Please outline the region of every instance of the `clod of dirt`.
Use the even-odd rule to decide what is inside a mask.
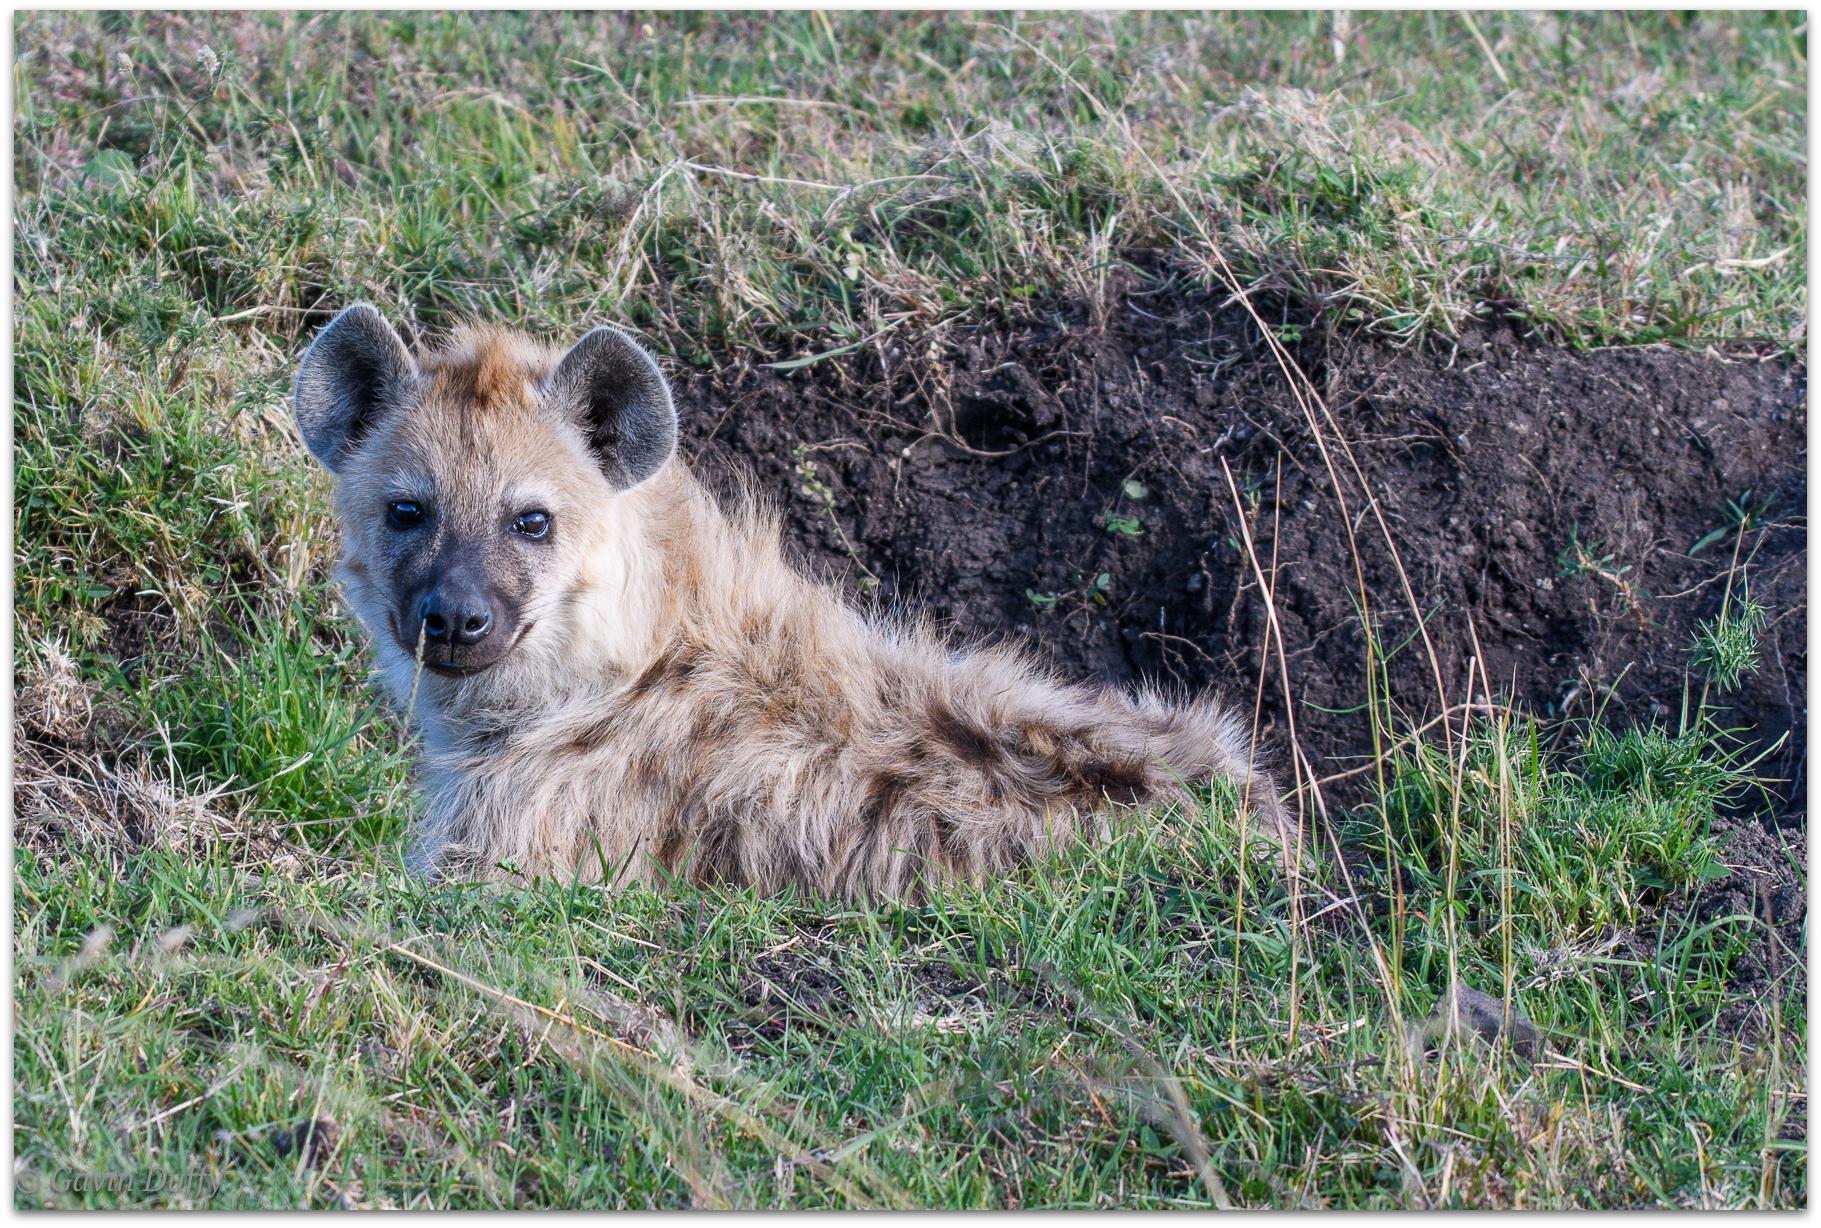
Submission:
[[[300,1153],[302,1163],[305,1167],[316,1168],[330,1152],[341,1133],[341,1126],[330,1117],[303,1121],[290,1130],[280,1130],[272,1136],[274,1149],[281,1158],[288,1158],[295,1151]]]
[[[1758,822],[1719,815],[1711,827],[1719,842],[1718,862],[1728,870],[1727,877],[1708,883],[1695,899],[1671,901],[1664,911],[1667,925],[1713,924],[1751,917],[1755,941],[1735,956],[1726,978],[1736,994],[1735,1000],[1721,1009],[1718,1021],[1726,1034],[1754,1044],[1765,1039],[1769,1020],[1755,1003],[1806,993],[1806,831],[1789,827],[1769,828]],[[1661,943],[1657,934],[1641,933],[1621,958],[1654,959]]]
[[[1526,1060],[1534,1060],[1540,1052],[1541,1036],[1535,1024],[1518,1010],[1514,1001],[1508,1016],[1502,1000],[1457,981],[1453,983],[1430,1016],[1412,1027],[1411,1052],[1419,1056],[1438,1041],[1451,1039],[1462,1042],[1475,1036],[1496,1048],[1507,1031],[1512,1052]]]
[[[793,1006],[812,1011],[846,1004],[848,1000],[847,988],[836,969],[823,958],[800,956],[788,952],[780,954],[764,954],[754,959],[748,972],[741,977],[739,992],[743,1001],[752,1006]]]

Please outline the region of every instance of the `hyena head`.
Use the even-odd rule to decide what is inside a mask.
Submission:
[[[561,354],[515,334],[458,328],[449,348],[415,359],[390,324],[369,304],[357,304],[341,312],[317,337],[302,360],[294,389],[295,414],[307,449],[337,478],[336,504],[345,537],[341,574],[351,603],[375,639],[382,669],[401,690],[415,677],[418,645],[434,692],[465,687],[537,642],[537,623],[596,582],[610,508],[666,466],[676,449],[677,423],[668,388],[654,361],[627,335],[602,326]]]

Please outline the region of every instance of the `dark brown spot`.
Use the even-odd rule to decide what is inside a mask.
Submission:
[[[806,893],[814,894],[819,891],[820,885],[794,843],[786,842],[774,850],[777,866],[779,884],[794,884]]]
[[[801,706],[797,696],[783,690],[773,690],[768,693],[761,708],[756,715],[759,723],[763,728],[777,728],[792,723],[792,718],[799,713]]]
[[[684,740],[681,759],[683,769],[698,778],[704,775],[704,770],[739,736],[742,719],[737,713],[724,713],[700,720],[692,728]]]
[[[932,815],[931,820],[936,846],[951,862],[962,857],[966,850],[965,842],[962,837],[960,826],[947,815],[939,811]]]
[[[697,669],[696,655],[693,650],[679,646],[657,657],[629,686],[625,698],[630,701],[635,701],[662,687],[676,687],[687,681]]]
[[[1097,798],[1102,797],[1119,804],[1135,804],[1146,795],[1144,767],[1140,764],[1089,760],[1079,771],[1080,782]]]
[[[772,638],[772,622],[765,609],[749,608],[743,612],[740,634],[748,642],[756,645],[765,643]]]
[[[695,855],[690,876],[698,885],[718,881],[737,884],[743,881],[740,859],[743,831],[735,815],[724,812],[706,814],[698,825]]]
[[[657,752],[648,750],[632,759],[628,767],[627,782],[630,790],[651,794],[661,787],[664,777],[664,758]]]
[[[892,772],[881,772],[868,783],[864,801],[859,813],[860,822],[867,838],[863,843],[869,847],[879,829],[888,824],[893,813],[902,798],[910,790],[912,782],[907,778]]]
[[[977,767],[986,767],[1000,761],[1001,749],[989,733],[957,714],[947,704],[936,702],[930,705],[928,716],[932,732],[965,763]]]
[[[574,732],[564,747],[566,753],[586,753],[599,749],[613,738],[615,721],[613,717],[608,716],[582,727]]]
[[[881,772],[869,781],[864,792],[864,798],[856,814],[858,832],[840,855],[836,881],[851,894],[864,894],[873,876],[870,868],[876,865],[881,871],[890,864],[890,848],[881,846],[880,835],[882,830],[889,831],[891,821],[901,801],[913,786],[910,779],[892,772]],[[889,894],[892,889],[887,883],[874,884]]]

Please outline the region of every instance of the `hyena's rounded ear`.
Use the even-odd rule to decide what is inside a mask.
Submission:
[[[563,358],[547,385],[550,401],[582,428],[606,478],[617,489],[626,490],[646,480],[669,460],[677,445],[678,426],[669,388],[655,361],[628,335],[610,327],[598,327],[579,340]]]
[[[294,410],[306,448],[331,472],[338,472],[345,460],[381,417],[397,405],[402,389],[418,375],[416,365],[396,331],[372,305],[358,302],[342,311],[318,335],[301,360],[294,390]]]

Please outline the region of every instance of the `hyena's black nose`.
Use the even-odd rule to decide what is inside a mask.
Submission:
[[[426,639],[430,642],[467,646],[478,644],[488,636],[493,627],[493,614],[489,604],[483,596],[476,592],[449,591],[439,588],[425,598],[420,611]]]

